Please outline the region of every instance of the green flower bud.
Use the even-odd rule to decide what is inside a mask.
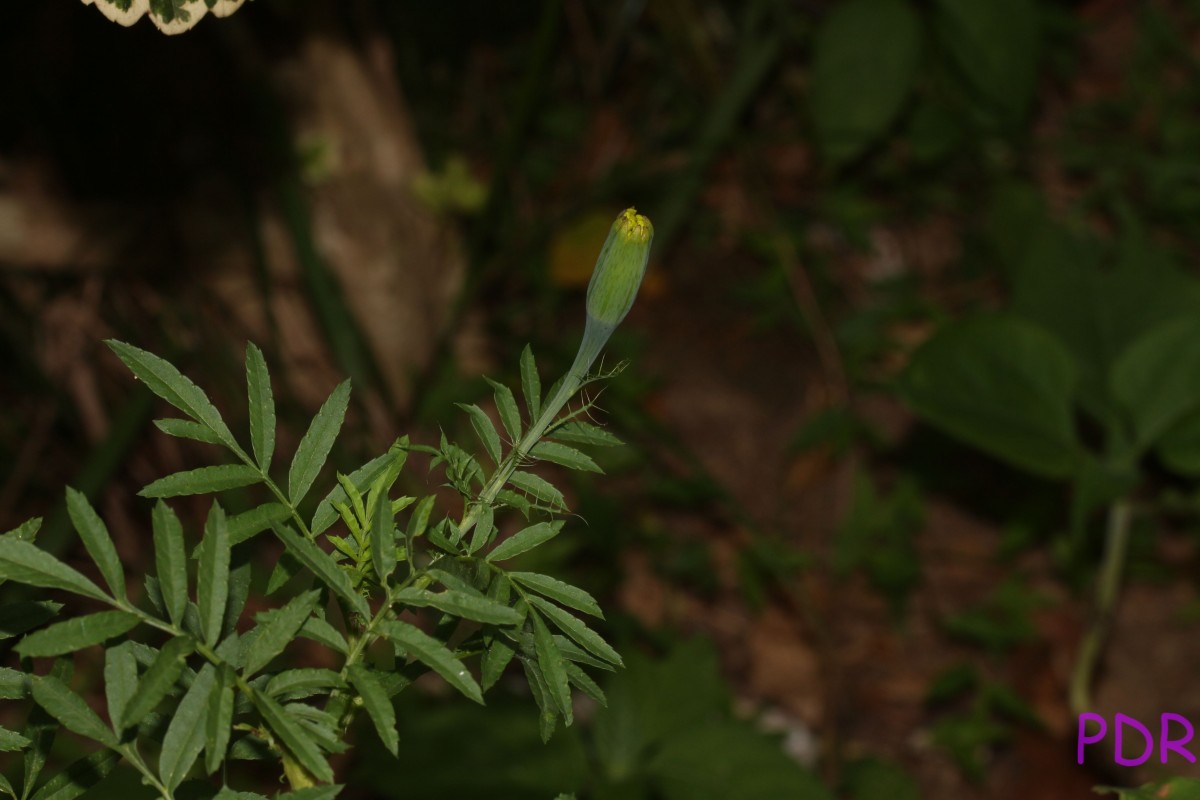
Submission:
[[[645,273],[653,236],[653,227],[648,218],[630,208],[621,213],[612,226],[600,253],[587,291],[586,306],[590,324],[593,320],[611,331],[623,320],[631,308]]]

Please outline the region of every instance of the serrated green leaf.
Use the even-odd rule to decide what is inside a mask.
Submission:
[[[548,743],[557,726],[558,714],[556,704],[551,696],[544,677],[535,661],[531,659],[522,659],[521,664],[526,675],[527,681],[539,710],[539,731],[543,743]]]
[[[48,781],[33,794],[30,800],[73,800],[98,783],[111,772],[118,762],[120,757],[119,753],[105,748],[72,763]]]
[[[311,787],[290,792],[278,796],[275,800],[334,800],[340,793],[344,787],[341,785],[328,785],[330,786]]]
[[[428,526],[428,521],[437,497],[431,495],[422,499],[414,510],[410,518],[409,523],[406,529],[406,536],[411,539],[423,536]]]
[[[215,407],[204,392],[167,361],[146,351],[116,340],[107,340],[106,344],[149,389],[161,398],[193,419],[209,427],[223,443],[236,451],[237,443]]]
[[[508,479],[509,484],[533,497],[538,505],[542,505],[555,509],[566,509],[565,498],[559,490],[543,478],[535,474],[518,470],[513,472]]]
[[[31,687],[34,700],[47,712],[56,719],[66,728],[80,735],[110,747],[117,745],[115,736],[83,699],[69,689],[65,683],[53,676],[31,677]]]
[[[538,596],[529,595],[528,602],[542,612],[564,633],[580,645],[598,657],[619,666],[623,664],[620,655],[597,634],[576,617]]]
[[[134,693],[126,705],[122,718],[123,730],[138,725],[167,695],[171,691],[182,674],[185,667],[185,659],[192,652],[193,646],[191,639],[175,638],[168,641],[159,652],[154,661],[142,676]]]
[[[0,641],[15,637],[28,631],[39,627],[54,617],[61,608],[62,604],[49,601],[18,601],[0,604]]]
[[[15,648],[20,655],[26,658],[55,656],[73,652],[99,644],[111,638],[127,632],[139,623],[138,616],[122,611],[103,611],[65,620],[26,636]]]
[[[339,673],[329,669],[313,668],[302,668],[283,671],[272,676],[266,687],[267,694],[278,700],[282,698],[292,700],[346,687],[346,682]]]
[[[483,507],[478,514],[472,534],[471,542],[468,553],[472,555],[490,543],[496,534],[496,528],[494,522],[494,509],[489,505]]]
[[[321,594],[321,590],[314,590],[294,597],[284,607],[257,615],[258,623],[257,634],[249,648],[243,673],[243,678],[248,679],[279,655],[294,638],[311,614],[316,605]]]
[[[275,594],[304,569],[303,564],[294,557],[290,552],[285,550],[277,561],[268,581],[267,594]],[[337,537],[329,537],[332,541]]]
[[[27,791],[35,785],[53,747],[58,732],[62,727],[58,720],[46,711],[41,705],[35,704],[31,710],[23,732],[33,743],[23,758],[23,786]],[[65,659],[57,659],[52,664],[49,676],[65,684],[69,684],[73,671],[73,661]],[[32,681],[29,688],[32,694]]]
[[[166,498],[215,493],[260,483],[263,479],[257,468],[246,465],[229,464],[203,467],[172,474],[157,480],[146,486],[139,492],[140,496],[150,498]]]
[[[310,617],[301,628],[299,635],[308,638],[344,655],[348,654],[349,646],[342,634],[325,620],[315,617]]]
[[[515,655],[517,649],[508,641],[497,635],[487,648],[481,660],[481,687],[486,691],[495,685]]]
[[[172,623],[177,625],[181,623],[188,602],[187,569],[182,527],[179,518],[169,506],[160,500],[154,507],[152,518],[153,538],[159,591],[165,608]]]
[[[541,385],[535,360],[530,347],[526,345],[522,352],[520,360],[520,368],[522,389],[531,420],[536,420],[540,414],[541,406]]]
[[[289,473],[288,495],[293,505],[298,504],[311,488],[326,460],[344,421],[350,394],[350,380],[340,384],[321,407],[301,441],[294,456]]]
[[[234,689],[236,677],[232,669],[228,665],[224,665],[215,673],[215,684],[209,695],[209,702],[205,730],[206,770],[210,774],[216,771],[224,761],[230,741],[235,702]]]
[[[30,739],[16,732],[0,726],[0,752],[13,752],[23,750],[32,743]]]
[[[220,637],[229,593],[229,582],[231,547],[224,510],[215,502],[211,507],[206,523],[204,536],[197,550],[197,607],[203,640],[211,647],[216,645]]]
[[[376,729],[386,749],[394,756],[398,755],[399,738],[397,733],[395,711],[389,698],[374,674],[360,664],[352,664],[349,669],[349,680],[359,694],[364,706]]]
[[[557,536],[563,527],[563,521],[552,522],[540,522],[524,529],[498,544],[484,559],[489,562],[497,562],[509,559],[529,551]]]
[[[371,553],[374,569],[381,583],[385,584],[396,568],[396,550],[394,518],[386,492],[382,488],[378,491],[383,497],[376,497],[375,510],[371,532]]]
[[[117,599],[125,599],[125,583],[122,565],[106,526],[83,494],[68,486],[66,490],[66,503],[69,516],[87,551]]]
[[[323,532],[335,523],[338,518],[337,504],[348,502],[348,497],[342,486],[338,485],[333,488],[319,504],[310,525],[310,529],[314,536]],[[403,456],[390,452],[377,457],[347,476],[350,482],[361,492],[365,492],[381,474],[384,474],[394,459]]]
[[[421,589],[408,588],[396,593],[395,602],[416,607],[431,607],[462,618],[490,624],[505,625],[516,625],[522,622],[523,616],[509,606],[500,604],[480,595],[474,595],[455,590],[447,590],[437,593]]]
[[[508,572],[509,578],[534,591],[569,607],[596,617],[603,619],[604,615],[596,600],[587,592],[579,588],[545,575],[528,572]]]
[[[17,527],[4,533],[0,537],[5,537],[19,539],[30,543],[34,542],[37,534],[41,529],[43,522],[43,517],[33,517],[22,523]]]
[[[615,447],[624,444],[618,437],[595,425],[577,420],[572,420],[556,427],[550,431],[549,436],[556,440],[592,446]]]
[[[269,373],[264,357],[260,349],[252,343],[248,343],[246,351],[246,366],[249,412],[249,422],[253,454],[258,465],[264,474],[268,473],[275,447],[276,425],[276,413]]]
[[[570,683],[605,708],[608,704],[605,693],[586,672],[576,664],[564,658],[564,664]]]
[[[108,599],[107,595],[89,579],[51,555],[32,544],[16,538],[0,538],[0,577],[35,587],[64,590],[102,601]]]
[[[483,704],[482,694],[478,684],[466,668],[443,643],[410,624],[396,620],[385,622],[379,626],[381,633],[419,661],[432,669],[463,694],[478,703]]]
[[[173,437],[196,441],[208,444],[223,445],[224,443],[216,433],[201,423],[177,418],[156,419],[153,424],[162,432]]]
[[[602,474],[603,470],[599,466],[591,457],[572,447],[551,441],[543,440],[533,447],[530,455],[534,458],[557,464],[571,469]]]
[[[511,443],[515,444],[520,440],[522,433],[521,416],[513,392],[505,385],[488,378],[484,378],[494,389],[494,398],[498,414]]]
[[[468,413],[471,419],[472,425],[477,435],[489,456],[498,466],[501,460],[501,440],[492,422],[485,412],[477,406],[478,405],[458,403],[459,407]]]
[[[255,691],[252,695],[253,702],[267,726],[294,758],[318,780],[332,783],[333,777],[332,770],[309,734],[275,701],[261,692]]]
[[[105,655],[104,680],[108,712],[114,731],[120,732],[126,729],[123,723],[124,711],[130,699],[136,691],[138,676],[136,659],[133,652],[132,642],[126,641],[107,650]]]
[[[346,572],[339,568],[332,558],[313,543],[301,537],[285,525],[274,524],[272,528],[290,553],[357,612],[364,617],[370,617],[370,608],[365,598],[356,592]]]
[[[186,693],[175,709],[163,740],[159,760],[159,774],[162,781],[172,791],[181,784],[204,748],[210,699],[216,684],[216,669],[210,664],[206,664],[199,672]]]
[[[0,667],[0,700],[17,700],[26,698],[29,693],[29,677],[27,673],[9,668]]]
[[[252,538],[263,531],[268,530],[273,522],[282,522],[290,516],[290,510],[281,503],[269,502],[247,511],[228,517],[227,522],[230,537],[231,545],[235,546]]]
[[[563,656],[555,645],[550,632],[540,615],[533,613],[531,619],[533,624],[535,647],[538,662],[550,696],[568,726],[572,723],[573,716],[569,683]]]

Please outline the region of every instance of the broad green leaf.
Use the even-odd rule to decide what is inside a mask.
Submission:
[[[490,562],[497,562],[509,559],[524,553],[537,547],[558,535],[563,525],[562,521],[537,523],[520,531],[497,545],[484,559]]]
[[[255,484],[262,482],[262,476],[256,468],[246,465],[230,464],[204,467],[172,474],[153,482],[142,489],[138,495],[149,498],[167,498],[214,493]]]
[[[83,494],[68,486],[66,490],[66,504],[71,521],[89,554],[117,599],[125,599],[125,582],[122,564],[107,528],[99,516]]]
[[[216,771],[224,761],[229,745],[235,703],[234,688],[236,677],[232,669],[227,665],[223,665],[216,673],[215,685],[209,695],[209,703],[205,727],[206,770],[210,774]]]
[[[495,464],[499,465],[502,459],[501,450],[501,440],[493,424],[484,411],[476,405],[459,403],[457,405],[469,414],[475,431],[478,437]]]
[[[587,592],[579,588],[545,575],[528,572],[509,572],[508,577],[525,587],[576,610],[603,619],[604,615],[596,600]]]
[[[432,669],[464,695],[478,703],[483,704],[482,694],[478,684],[466,668],[443,643],[410,624],[396,620],[383,622],[379,627],[381,633],[416,659]]]
[[[66,728],[80,735],[110,747],[116,746],[116,737],[83,699],[69,689],[67,685],[54,676],[31,677],[31,687],[34,700]]]
[[[342,634],[325,620],[317,617],[310,617],[300,630],[299,635],[308,638],[344,655],[348,654],[349,646]]]
[[[0,641],[15,637],[40,626],[54,617],[61,608],[62,604],[49,601],[17,601],[9,603],[0,603]]]
[[[725,800],[733,796],[741,800],[778,800],[782,798],[803,798],[807,800],[832,800],[833,796],[816,777],[788,757],[775,741],[740,723],[716,723],[683,730],[666,739],[645,767],[654,777],[666,800]]]
[[[559,490],[546,480],[535,474],[518,470],[512,473],[507,480],[509,484],[531,496],[538,504],[554,509],[566,509],[565,498]]]
[[[321,550],[312,542],[300,536],[285,525],[275,524],[273,530],[291,554],[356,611],[366,618],[370,618],[370,608],[365,598],[356,592],[346,572],[339,567],[328,554]]]
[[[286,605],[281,608],[259,614],[256,618],[258,622],[257,634],[249,648],[243,672],[243,678],[248,679],[279,655],[295,637],[316,606],[321,594],[321,590],[313,590],[292,598]]]
[[[1175,472],[1190,477],[1200,476],[1200,409],[1190,412],[1164,434],[1157,444],[1157,451],[1165,466]]]
[[[922,48],[920,20],[914,10],[902,0],[850,0],[832,6],[817,29],[809,91],[810,108],[817,142],[824,154],[836,165],[851,161],[882,136],[894,122],[911,93]]]
[[[1019,122],[1029,109],[1037,86],[1037,69],[1039,58],[1039,10],[1034,0],[936,0],[935,26],[941,45],[974,88],[1011,123]]]
[[[533,625],[536,654],[538,663],[548,691],[551,698],[569,726],[572,721],[572,708],[570,691],[565,662],[561,653],[555,645],[551,633],[539,614],[533,613],[531,617]]]
[[[535,360],[530,347],[526,345],[522,352],[520,360],[520,370],[523,393],[529,413],[530,420],[536,420],[540,414],[541,406],[541,385]]]
[[[299,504],[312,486],[325,462],[344,421],[350,393],[350,381],[346,380],[338,386],[319,410],[301,441],[293,458],[289,473],[288,496],[294,505]]]
[[[576,617],[538,596],[529,595],[528,602],[542,612],[564,633],[584,648],[600,658],[619,666],[623,663],[619,654],[597,634]]]
[[[494,523],[494,510],[490,505],[486,505],[479,512],[473,529],[469,553],[472,555],[482,548],[490,544],[496,533],[496,527]]]
[[[592,424],[576,420],[572,420],[552,429],[549,436],[556,440],[592,446],[614,447],[625,444],[618,438],[604,429]]]
[[[493,387],[495,404],[503,426],[513,446],[520,440],[522,434],[521,417],[513,392],[505,385],[490,379],[484,378]]]
[[[407,588],[395,594],[395,602],[416,607],[432,607],[459,617],[480,622],[501,625],[516,625],[522,622],[523,616],[509,606],[503,605],[480,595],[474,595],[455,590],[448,590],[436,593],[421,589]]]
[[[337,521],[338,517],[337,505],[348,501],[348,497],[342,486],[338,485],[319,503],[309,528],[315,536],[325,531]],[[390,452],[376,457],[346,477],[360,492],[366,492],[379,476],[385,473],[393,460],[404,455]]]
[[[167,361],[146,351],[116,340],[107,340],[106,344],[149,389],[161,398],[193,419],[209,427],[224,444],[237,451],[237,443],[215,407],[204,392]]]
[[[102,601],[109,597],[93,583],[80,573],[34,545],[16,538],[0,538],[0,578],[42,588],[60,589]]]
[[[272,523],[284,521],[290,517],[291,512],[286,506],[277,502],[269,502],[255,508],[227,518],[227,525],[229,532],[231,544],[235,546],[270,528]]]
[[[31,744],[31,740],[20,734],[0,726],[0,752],[11,752],[23,750]]]
[[[319,780],[326,782],[333,782],[333,772],[317,746],[304,728],[275,701],[261,692],[256,691],[252,693],[253,702],[269,729],[300,764]]]
[[[138,616],[122,611],[103,611],[92,614],[70,618],[26,636],[14,649],[24,658],[41,657],[62,655],[100,644],[109,639],[127,632],[139,623]]]
[[[257,463],[264,474],[269,472],[275,445],[276,412],[268,369],[261,350],[252,343],[248,343],[246,351],[246,368],[248,393],[250,430],[253,454]]]
[[[161,431],[170,436],[211,444],[222,445],[224,444],[219,435],[203,424],[189,420],[174,418],[154,420],[154,425]]]
[[[987,316],[948,325],[920,347],[913,355],[900,383],[903,393],[911,407],[933,424],[996,457],[1035,474],[1053,478],[1068,478],[1078,465],[1081,451],[1076,435],[1072,401],[1077,371],[1072,357],[1056,339],[1030,323],[1009,317]]]
[[[122,718],[123,729],[128,729],[139,724],[149,713],[153,711],[174,687],[184,670],[186,657],[192,652],[193,645],[191,639],[175,638],[168,641],[159,652],[154,661],[142,676],[133,695],[126,704]]]
[[[114,731],[120,732],[126,729],[123,721],[125,708],[136,690],[138,679],[137,663],[133,651],[132,642],[127,641],[106,650],[104,678],[108,712]]]
[[[283,671],[272,676],[266,688],[267,694],[276,699],[297,699],[346,687],[346,683],[339,673],[329,669],[315,668],[301,668]]]
[[[229,593],[231,546],[224,512],[218,503],[213,503],[205,525],[205,534],[195,553],[198,561],[197,576],[197,605],[204,642],[211,647],[216,645],[220,637]]]
[[[381,489],[376,499],[375,511],[371,529],[371,553],[374,569],[381,583],[385,584],[396,568],[396,547],[394,518],[386,492]]]
[[[73,800],[98,783],[111,772],[120,759],[120,753],[107,749],[101,749],[83,758],[76,760],[40,787],[29,800]]]
[[[373,673],[360,664],[350,665],[348,676],[351,683],[357,692],[385,747],[394,756],[398,755],[399,738],[397,733],[395,711],[388,696]]]
[[[168,788],[173,790],[181,784],[203,749],[206,741],[207,718],[211,694],[215,691],[216,679],[216,669],[210,664],[206,664],[199,672],[186,693],[175,709],[163,740],[158,764],[160,778]]]
[[[530,454],[533,458],[550,462],[576,470],[603,474],[603,471],[591,457],[574,448],[556,442],[543,440],[534,446]]]
[[[182,526],[175,512],[161,500],[155,505],[152,516],[153,538],[159,591],[165,608],[172,623],[178,625],[182,622],[188,600],[187,568]]]
[[[1142,449],[1152,446],[1170,429],[1181,422],[1188,414],[1200,408],[1200,319],[1199,315],[1167,322],[1154,328],[1123,351],[1114,364],[1111,376],[1112,393],[1122,406],[1132,424],[1135,447]]]

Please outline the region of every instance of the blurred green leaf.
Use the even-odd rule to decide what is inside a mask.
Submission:
[[[1143,449],[1154,445],[1160,437],[1200,405],[1200,315],[1164,322],[1141,337],[1123,351],[1113,366],[1112,377],[1112,393],[1122,405],[1132,424],[1135,448]]]
[[[970,83],[990,105],[996,108],[1010,124],[1019,122],[1028,111],[1035,94],[1040,56],[1040,22],[1038,5],[1032,0],[936,0],[935,28],[941,44]]]

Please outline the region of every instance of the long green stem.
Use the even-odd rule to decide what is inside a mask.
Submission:
[[[1082,643],[1072,676],[1069,691],[1070,707],[1075,714],[1081,714],[1091,709],[1091,693],[1092,683],[1106,642],[1121,584],[1131,530],[1132,505],[1123,497],[1110,507],[1108,515],[1105,551],[1096,590],[1096,602],[1090,627]]]

